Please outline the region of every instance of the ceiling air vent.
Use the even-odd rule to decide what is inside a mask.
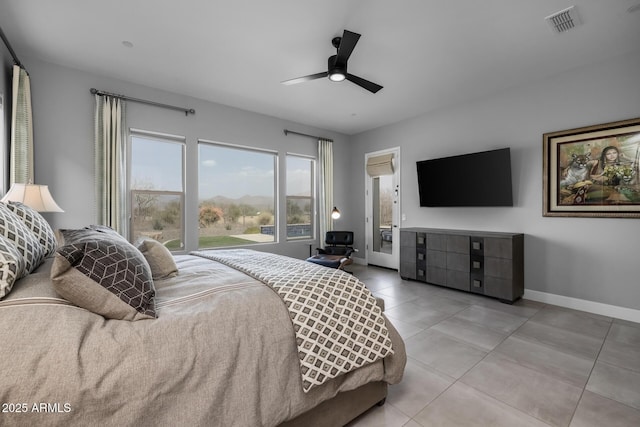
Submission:
[[[575,5],[568,8],[553,14],[545,18],[545,19],[554,33],[561,33],[566,32],[581,24],[580,18],[579,17]]]

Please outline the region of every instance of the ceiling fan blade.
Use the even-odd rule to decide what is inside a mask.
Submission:
[[[295,84],[313,80],[329,76],[327,71],[319,73],[305,76],[288,80],[283,81],[280,83],[287,85]]]
[[[357,76],[348,73],[346,78],[350,81],[373,93],[377,93],[377,92],[384,87],[374,83]]]
[[[354,49],[361,35],[347,30],[344,30],[337,53],[336,64],[340,64],[345,65]]]

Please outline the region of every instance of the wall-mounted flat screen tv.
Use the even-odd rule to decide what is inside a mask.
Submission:
[[[493,150],[428,160],[417,161],[417,170],[420,207],[468,207],[491,206],[513,206],[510,153],[510,148]]]

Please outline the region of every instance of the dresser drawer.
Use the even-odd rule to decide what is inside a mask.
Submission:
[[[501,300],[512,301],[521,295],[515,295],[514,288],[513,284],[511,280],[498,278],[494,277],[485,277],[484,292],[485,295],[501,299]]]
[[[466,254],[455,253],[447,252],[446,257],[446,269],[464,272],[470,272],[470,255]]]
[[[400,246],[403,247],[411,248],[415,249],[416,245],[416,234],[418,233],[413,232],[401,231],[400,234]]]
[[[447,270],[447,277],[446,286],[449,287],[461,290],[468,291],[470,290],[470,277],[469,273],[461,272],[453,270]]]
[[[447,236],[442,234],[427,234],[426,239],[427,249],[443,251],[447,251]]]
[[[469,254],[470,249],[469,240],[469,236],[449,235],[447,237],[447,252],[465,254]]]
[[[484,254],[485,256],[508,259],[513,259],[513,247],[511,239],[495,238],[488,237],[483,240],[485,245]]]
[[[443,268],[429,267],[428,266],[426,274],[426,280],[427,282],[439,285],[447,285],[447,270]]]
[[[447,254],[446,252],[431,250],[427,250],[426,257],[427,263],[429,266],[446,269],[447,267]]]
[[[401,246],[400,251],[400,255],[401,259],[406,260],[415,260],[416,258],[416,248],[414,245],[413,247],[409,246]]]
[[[513,276],[513,264],[510,259],[490,257],[484,257],[484,272],[486,276],[497,277],[495,278],[511,279]]]

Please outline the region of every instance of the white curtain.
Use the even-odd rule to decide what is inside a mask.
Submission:
[[[125,157],[126,149],[125,101],[116,97],[95,95],[96,106],[95,115],[95,180],[96,202],[96,215],[97,224],[108,226],[119,232],[123,236],[128,237],[128,225],[126,209],[126,176]]]
[[[10,184],[17,183],[33,183],[34,176],[33,157],[33,129],[30,84],[30,78],[26,71],[15,64],[13,68],[12,106],[11,146],[10,165]]]
[[[320,139],[318,143],[319,182],[318,218],[319,230],[319,239],[322,247],[324,242],[326,232],[333,229],[333,220],[331,217],[331,212],[333,208],[333,153],[331,140]]]

